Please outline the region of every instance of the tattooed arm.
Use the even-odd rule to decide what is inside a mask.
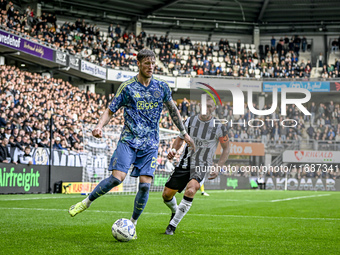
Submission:
[[[173,100],[169,100],[171,101],[165,102],[165,103],[168,109],[173,122],[180,131],[183,136],[185,141],[188,145],[190,147],[195,151],[195,145],[193,139],[188,135],[186,131],[183,123],[178,110]]]
[[[184,125],[180,116],[180,114],[173,100],[171,100],[165,103],[168,109],[173,122],[176,125],[180,132],[184,132],[185,130],[185,129]]]

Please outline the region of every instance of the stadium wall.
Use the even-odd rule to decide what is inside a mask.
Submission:
[[[321,191],[340,191],[340,180],[338,179],[334,180],[329,178],[325,179],[311,178],[303,178],[299,179],[295,178],[275,177],[267,177],[265,183],[266,181],[266,189],[271,190],[298,190]],[[254,183],[256,183],[257,177],[228,176],[221,174],[216,179],[210,180],[206,179],[204,183],[205,189],[210,190],[240,190],[251,189],[254,187]],[[163,190],[159,188],[163,188],[168,179],[172,172],[155,171],[155,176],[151,185],[151,190]]]
[[[50,179],[50,187],[52,191],[53,189],[54,183],[59,181],[76,182],[82,182],[82,167],[59,167],[51,166],[51,175],[49,175],[49,166],[36,165],[12,164],[4,164],[0,163],[0,194],[16,194],[43,193],[47,193],[50,191],[49,186],[49,177]]]

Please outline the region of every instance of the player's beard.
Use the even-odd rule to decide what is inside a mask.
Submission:
[[[145,78],[151,78],[153,74],[153,71],[151,71],[151,73],[146,72],[142,71],[141,70],[141,75]]]

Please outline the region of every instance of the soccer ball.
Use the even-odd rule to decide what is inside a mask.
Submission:
[[[112,234],[115,239],[121,242],[126,242],[131,240],[135,234],[135,227],[133,223],[129,220],[124,218],[120,218],[122,219],[119,219],[113,224],[112,229]]]

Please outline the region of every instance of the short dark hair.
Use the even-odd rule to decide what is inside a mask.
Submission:
[[[154,52],[148,49],[143,49],[139,51],[137,57],[137,59],[140,63],[144,58],[151,57],[155,58],[155,56]]]

